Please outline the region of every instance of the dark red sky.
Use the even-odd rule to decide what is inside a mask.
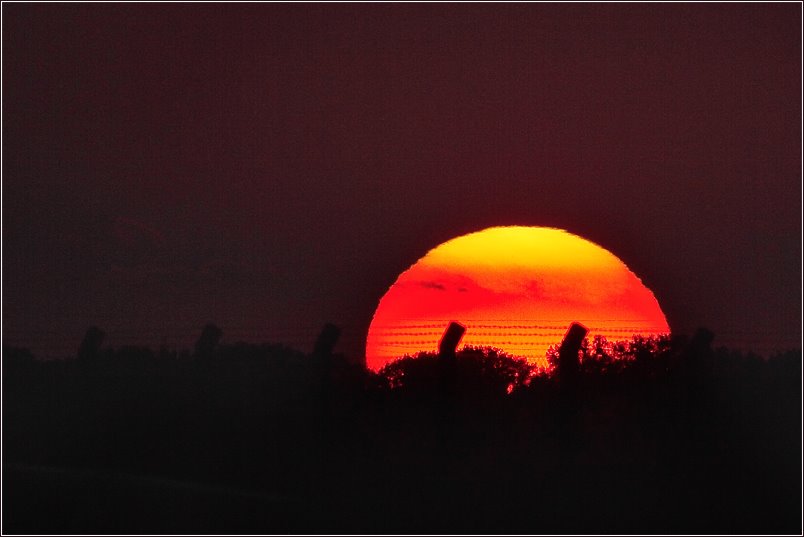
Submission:
[[[511,224],[556,226],[593,240],[619,256],[655,293],[676,333],[709,326],[722,344],[768,349],[800,346],[801,328],[801,5],[787,4],[439,4],[435,5],[219,4],[3,4],[3,325],[5,342],[26,344],[41,352],[74,349],[89,323],[106,329],[109,344],[192,341],[206,321],[216,321],[230,339],[279,340],[309,348],[322,322],[330,320],[344,327],[343,351],[359,353],[377,301],[400,272],[441,241],[488,226]]]

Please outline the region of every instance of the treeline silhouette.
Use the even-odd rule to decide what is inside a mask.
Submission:
[[[281,345],[225,343],[219,327],[207,325],[192,351],[138,347],[105,348],[102,329],[90,327],[73,360],[39,362],[25,349],[3,348],[3,531],[9,533],[659,533],[799,533],[801,529],[801,351],[781,353],[769,358],[713,347],[714,334],[702,329],[692,337],[636,338],[621,343],[587,338],[584,328],[571,325],[563,343],[549,350],[547,367],[538,367],[496,348],[456,348],[463,331],[461,325],[449,326],[438,352],[406,356],[374,373],[334,352],[341,331],[333,325],[325,326],[309,355]]]

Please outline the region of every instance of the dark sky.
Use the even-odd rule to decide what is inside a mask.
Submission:
[[[599,243],[622,259],[654,292],[675,332],[691,333],[700,324],[715,331],[718,343],[766,350],[801,346],[801,6],[797,4],[672,4],[370,4],[3,4],[3,325],[5,342],[28,345],[43,354],[75,350],[87,325],[95,323],[108,333],[108,343],[187,344],[208,320],[219,324],[229,340],[280,340],[308,350],[322,323],[332,320],[345,330],[341,350],[358,355],[377,302],[396,276],[432,247],[455,236],[498,224],[557,226]]]

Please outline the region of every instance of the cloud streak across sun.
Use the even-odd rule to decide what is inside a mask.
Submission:
[[[436,348],[443,330],[450,321],[459,321],[468,328],[462,344],[497,347],[541,364],[548,347],[559,342],[570,321],[581,322],[591,329],[589,336],[602,335],[611,340],[627,339],[635,335],[656,335],[670,332],[665,317],[652,293],[617,257],[598,245],[557,228],[511,226],[491,228],[447,241],[429,252],[401,275],[381,299],[369,329],[366,351],[367,365],[374,370],[402,355]]]

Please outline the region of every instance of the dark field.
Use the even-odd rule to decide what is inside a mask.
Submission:
[[[767,359],[711,348],[707,340],[672,340],[660,347],[631,345],[612,360],[592,356],[586,347],[576,376],[536,376],[523,383],[521,363],[489,351],[460,351],[451,369],[444,369],[434,354],[400,364],[391,390],[390,371],[376,375],[324,351],[307,356],[280,346],[214,345],[181,355],[132,348],[91,352],[71,361],[39,362],[17,349],[4,349],[4,391],[3,532],[17,533],[801,533],[801,353],[792,352]]]

